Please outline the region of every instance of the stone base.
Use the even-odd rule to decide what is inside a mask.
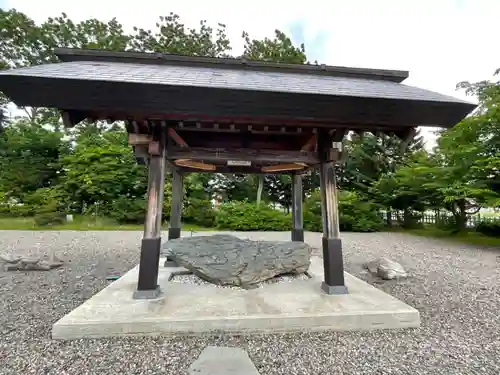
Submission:
[[[156,289],[148,290],[138,290],[134,291],[133,295],[133,299],[137,300],[144,299],[154,299],[158,298],[161,294],[161,290],[159,286],[158,285]]]
[[[54,324],[51,335],[55,339],[69,339],[134,335],[187,335],[228,333],[232,334],[338,330],[364,330],[418,327],[420,323],[418,311],[393,297],[345,272],[345,280],[350,294],[336,295],[326,295],[321,289],[323,278],[323,267],[321,258],[312,257],[310,270],[311,279],[272,284],[255,289],[247,290],[178,283],[167,281],[172,272],[183,270],[179,268],[160,268],[158,282],[163,293],[154,300],[140,300],[131,298],[137,286],[138,268],[134,268]]]
[[[331,286],[323,282],[321,286],[321,288],[326,294],[331,295],[337,295],[348,294],[348,290],[346,286]]]

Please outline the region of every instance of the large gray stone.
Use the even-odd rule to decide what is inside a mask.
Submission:
[[[407,277],[407,273],[400,263],[387,258],[382,257],[378,259],[364,264],[364,266],[373,276],[377,276],[385,280],[399,279]]]
[[[245,288],[252,288],[257,284],[281,274],[300,274],[306,272],[310,265],[310,259],[312,248],[307,244],[300,242],[256,241],[242,239],[228,235],[214,235],[212,236],[201,236],[177,239],[168,241],[164,246],[164,255],[168,255],[180,266],[188,269],[201,278],[214,284],[238,286]]]

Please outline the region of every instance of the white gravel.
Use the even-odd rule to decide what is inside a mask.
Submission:
[[[343,234],[346,266],[348,271],[417,308],[421,312],[422,326],[416,330],[384,331],[340,333],[313,333],[242,336],[102,339],[98,340],[51,341],[50,332],[53,323],[108,284],[106,275],[113,272],[123,273],[138,263],[141,232],[44,232],[0,231],[0,252],[27,255],[43,255],[52,251],[68,263],[60,269],[44,272],[0,272],[0,374],[101,374],[185,374],[188,367],[207,345],[241,347],[247,351],[261,375],[295,374],[500,374],[500,249],[485,249],[394,233],[361,234],[347,233]],[[411,273],[407,280],[378,283],[362,270],[362,263],[384,255],[399,262]],[[288,238],[288,234],[269,233],[254,235],[271,239]],[[312,234],[307,234],[306,239],[314,238]],[[314,240],[320,242],[317,235]]]
[[[192,275],[175,275],[169,282],[178,283],[199,285],[203,285],[215,288],[229,288],[244,291],[242,288],[228,285],[216,285],[202,279],[195,275],[191,274]],[[295,280],[306,280],[310,278],[305,274],[301,274],[299,275],[288,275],[278,276],[260,283],[255,288],[263,288],[266,284],[282,283],[291,282]]]

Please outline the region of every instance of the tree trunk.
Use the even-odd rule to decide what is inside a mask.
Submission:
[[[257,197],[256,202],[257,206],[259,206],[262,198],[262,195],[264,183],[264,175],[259,175],[258,186]]]
[[[462,231],[466,230],[467,219],[466,208],[466,203],[464,199],[460,200],[459,200],[457,205],[458,209],[458,215],[456,216],[457,222],[457,227],[458,231]]]
[[[386,213],[386,224],[388,228],[391,228],[392,226],[392,212],[391,210],[387,210]]]

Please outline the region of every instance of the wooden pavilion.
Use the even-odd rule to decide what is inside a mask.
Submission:
[[[297,65],[268,63],[237,59],[194,57],[154,53],[114,52],[95,50],[58,49],[56,53],[60,62],[0,72],[0,89],[19,106],[59,108],[65,126],[71,127],[85,120],[124,121],[136,157],[149,165],[149,176],[147,212],[141,250],[139,278],[135,298],[156,298],[160,292],[157,283],[161,241],[161,223],[165,170],[169,169],[173,174],[171,223],[168,234],[169,239],[180,237],[181,212],[184,174],[190,172],[231,173],[287,173],[293,175],[293,241],[303,241],[302,198],[301,174],[312,168],[319,168],[322,194],[324,279],[322,290],[329,294],[347,293],[343,271],[342,247],[339,231],[334,165],[342,156],[342,140],[349,131],[392,134],[406,140],[412,139],[417,126],[452,127],[474,109],[475,105],[448,96],[401,84],[409,76],[407,71],[365,69],[316,65]]]

